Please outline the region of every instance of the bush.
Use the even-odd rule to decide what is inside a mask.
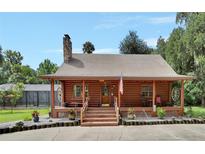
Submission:
[[[21,121],[19,122],[18,122],[15,124],[17,128],[18,127],[23,127],[24,125],[25,124]]]
[[[166,102],[166,106],[174,106],[174,102]]]
[[[195,105],[199,105],[200,103],[199,104],[201,96],[198,94],[200,94],[200,90],[194,81],[188,81],[186,82],[185,83],[184,88],[185,92],[184,90],[185,104],[185,106]]]
[[[134,110],[134,108],[130,108],[128,109],[127,118],[130,119],[135,119],[136,117]]]
[[[76,111],[74,109],[70,109],[68,116],[69,120],[75,120],[76,116]]]
[[[157,116],[161,119],[163,119],[166,114],[166,112],[163,108],[159,107],[157,109]]]
[[[34,117],[38,117],[39,116],[39,112],[37,111],[33,111],[32,115],[33,119]]]

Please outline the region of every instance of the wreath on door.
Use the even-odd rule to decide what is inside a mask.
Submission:
[[[180,88],[174,87],[171,92],[171,97],[174,102],[177,102],[179,100],[180,96]]]

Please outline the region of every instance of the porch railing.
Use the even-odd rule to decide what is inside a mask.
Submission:
[[[120,119],[119,112],[119,108],[117,102],[117,97],[114,97],[114,103],[116,115],[117,121],[118,124],[119,122],[119,117]]]
[[[85,115],[86,111],[88,107],[88,100],[90,99],[86,98],[84,103],[81,109],[81,117],[80,115],[81,119],[80,117],[81,123],[83,122],[83,119]]]

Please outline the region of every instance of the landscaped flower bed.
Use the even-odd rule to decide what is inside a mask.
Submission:
[[[21,131],[31,130],[38,129],[48,128],[55,127],[64,127],[75,126],[79,126],[80,124],[80,120],[76,120],[72,121],[63,121],[57,122],[41,123],[29,125],[18,126],[6,127],[0,128],[0,134],[9,133]]]
[[[180,118],[172,119],[162,119],[156,120],[158,119],[152,120],[140,120],[138,119],[134,120],[130,120],[125,118],[123,119],[122,120],[122,125],[152,125],[167,124],[205,124],[205,119],[189,118],[191,119],[178,119]]]

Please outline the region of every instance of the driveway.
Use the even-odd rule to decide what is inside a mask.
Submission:
[[[0,135],[0,140],[16,140],[37,141],[68,140],[92,140],[96,141],[101,140],[122,140],[126,141],[137,140],[205,140],[205,125],[201,124],[182,124],[178,125],[157,125],[135,126],[128,126],[106,127],[65,127],[51,128],[35,130],[27,131],[5,134]]]

